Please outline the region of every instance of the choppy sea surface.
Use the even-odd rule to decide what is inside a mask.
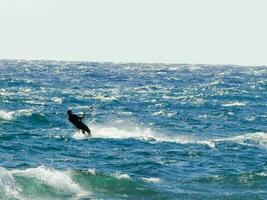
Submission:
[[[179,64],[161,64],[68,62],[0,60],[0,199],[6,200],[57,200],[74,199],[78,200],[93,199],[116,200],[120,199],[145,200],[159,199],[164,200],[180,199],[193,200],[235,199],[242,200],[267,199],[267,67],[195,65]],[[67,109],[71,109],[78,114],[86,113],[84,121],[92,131],[92,138],[85,136],[74,128],[67,120]]]

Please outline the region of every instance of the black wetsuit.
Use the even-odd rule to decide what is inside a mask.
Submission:
[[[82,120],[84,116],[80,117],[76,115],[71,113],[72,114],[69,114],[68,120],[79,129],[83,131],[82,132],[85,134],[86,131],[89,135],[91,135],[91,131],[90,130],[81,120]]]

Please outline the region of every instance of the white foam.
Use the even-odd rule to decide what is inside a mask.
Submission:
[[[153,116],[159,116],[172,117],[178,113],[176,112],[170,112],[162,110],[160,110],[160,111],[152,113]]]
[[[23,115],[24,116],[28,116],[32,115],[32,114],[34,110],[32,109],[20,109],[22,110],[15,111],[15,117]]]
[[[244,144],[248,144],[249,145],[251,141],[254,142],[254,143],[264,147],[267,147],[267,134],[263,132],[258,132],[254,133],[250,133],[242,135],[240,135],[228,138],[220,139],[215,140],[215,142],[226,141],[231,141]]]
[[[151,114],[154,116],[163,115],[164,113],[165,112],[161,110],[162,111],[155,112]]]
[[[0,89],[0,95],[3,96],[9,96],[13,94],[13,93],[6,91],[6,89]]]
[[[140,179],[144,180],[142,181],[155,183],[159,183],[162,181],[158,178],[153,177],[151,178],[146,178],[144,177]]]
[[[117,124],[116,125],[112,124],[114,125],[89,125],[90,129],[91,129],[92,135],[91,137],[85,134],[84,134],[80,131],[76,131],[74,135],[72,137],[79,140],[91,138],[95,138],[116,139],[127,139],[131,138],[143,140],[153,142],[172,142],[182,144],[194,143],[203,144],[213,147],[214,147],[213,141],[203,140],[205,139],[196,138],[192,136],[180,135],[168,135],[164,133],[155,132],[150,128],[139,127],[134,125],[130,125],[122,127],[121,126]]]
[[[44,166],[42,166],[35,168],[31,168],[24,170],[15,170],[11,172],[13,173],[29,177],[33,177],[37,179],[59,191],[64,192],[64,194],[68,194],[72,195],[75,194],[79,196],[82,196],[90,194],[89,193],[85,191],[76,183],[72,180],[70,172],[67,172],[54,169],[48,168]]]
[[[254,145],[255,146],[259,146],[267,148],[267,133],[261,132],[257,132],[255,133],[251,133],[239,135],[231,137],[222,138],[207,140],[201,140],[196,143],[203,144],[205,144],[212,148],[214,148],[215,147],[217,143],[226,142],[232,142],[241,144],[246,145],[250,145],[250,146]]]
[[[91,138],[91,136],[87,134],[85,134],[80,130],[79,130],[75,132],[72,137],[74,139],[80,140],[89,139]]]
[[[13,120],[17,117],[22,115],[27,116],[28,116],[32,115],[33,111],[33,109],[22,109],[20,110],[14,111],[10,111],[0,110],[0,119],[1,119],[9,121]]]
[[[15,113],[16,112],[12,111],[7,112],[9,111],[0,110],[0,119],[7,120],[9,121],[14,119],[14,115]]]
[[[14,178],[10,172],[3,168],[0,168],[0,193],[3,193],[7,195],[7,196],[14,197],[18,197],[19,195],[20,190],[21,189],[17,188]]]
[[[255,121],[256,119],[256,117],[254,116],[250,117],[249,117],[245,120],[250,121]]]
[[[257,173],[257,175],[265,177],[267,176],[267,172],[259,172],[261,173]]]
[[[101,95],[96,95],[92,97],[89,97],[97,100],[106,101],[111,101],[116,99],[116,97],[111,97],[113,96],[109,97],[111,96]]]
[[[89,125],[92,133],[91,137],[85,134],[80,131],[75,132],[73,136],[74,139],[83,139],[94,138],[117,139],[127,139],[131,138],[149,141],[150,142],[172,142],[180,144],[197,144],[206,145],[211,148],[215,148],[218,143],[227,142],[233,142],[248,145],[254,145],[263,147],[267,147],[267,133],[261,132],[251,133],[234,136],[219,138],[214,138],[208,139],[203,137],[199,137],[179,134],[180,135],[171,135],[164,133],[157,132],[149,128],[139,127],[134,125],[130,125],[122,127],[118,124],[114,125],[94,125]]]
[[[40,96],[39,100],[26,100],[25,103],[35,105],[45,105],[45,102],[43,98],[42,100]]]
[[[29,88],[19,88],[19,89],[18,93],[23,95],[27,95],[31,93],[32,90]]]
[[[118,139],[135,138],[139,138],[143,139],[150,138],[154,138],[155,135],[153,131],[149,128],[141,128],[136,126],[124,127],[118,127],[106,125],[102,126],[98,125],[94,125],[90,127],[92,132],[92,137],[99,138],[111,138]]]
[[[171,142],[181,144],[199,144],[206,145],[212,148],[216,147],[215,146],[215,142],[212,140],[206,140],[202,138],[197,138],[192,136],[182,135],[168,135],[164,133],[155,132],[150,128],[143,128],[135,126],[124,127],[106,126],[95,125],[90,127],[92,132],[92,138],[96,138],[117,139],[126,139],[131,138],[143,140],[151,142]],[[86,139],[89,137],[84,136],[82,133],[79,135],[75,133],[73,137],[73,138],[78,139]]]
[[[131,179],[129,175],[128,174],[114,173],[113,176],[118,179]]]
[[[63,100],[62,98],[56,97],[52,97],[51,100],[55,103],[57,103],[62,104]]]
[[[235,101],[237,102],[232,102],[226,103],[221,106],[226,107],[242,106],[245,106],[246,104],[247,103],[239,102]]]
[[[94,168],[90,168],[86,170],[88,172],[92,175],[96,175],[96,169]]]

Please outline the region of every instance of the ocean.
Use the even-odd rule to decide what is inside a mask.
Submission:
[[[123,199],[140,200],[199,200],[256,200],[267,199],[267,66],[200,65],[180,64],[107,63],[87,62],[5,60],[0,60],[0,200],[79,200],[92,199],[115,200]],[[75,114],[85,113],[84,121],[92,131],[92,138],[80,133],[67,119],[67,109],[72,109]]]

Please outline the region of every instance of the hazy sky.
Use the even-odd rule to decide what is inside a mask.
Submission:
[[[0,59],[43,59],[130,62],[164,62],[187,63],[228,64],[257,65],[267,65],[267,0],[0,0]]]

